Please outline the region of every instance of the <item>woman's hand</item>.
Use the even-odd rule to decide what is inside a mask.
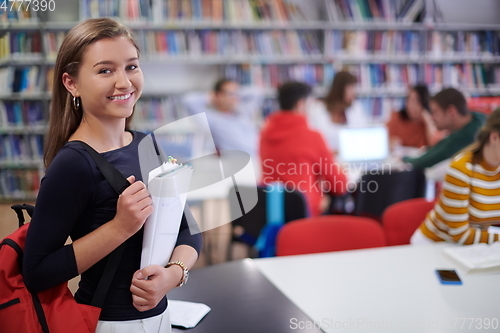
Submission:
[[[145,184],[141,181],[135,181],[135,176],[131,176],[126,179],[132,184],[126,189],[125,189],[119,197],[117,204],[117,212],[113,221],[117,226],[118,230],[123,231],[130,237],[140,229],[148,217],[153,211],[152,200]]]
[[[133,306],[140,311],[146,311],[156,307],[161,300],[169,291],[177,286],[181,280],[183,273],[182,269],[177,265],[173,265],[167,268],[157,265],[151,265],[135,272],[132,279],[130,290],[132,293]]]
[[[402,141],[400,137],[398,137],[394,136],[390,138],[390,149],[392,153],[398,155],[400,149],[403,145],[402,146]]]

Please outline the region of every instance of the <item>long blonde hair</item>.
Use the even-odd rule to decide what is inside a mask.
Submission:
[[[137,50],[139,56],[140,51],[137,44],[134,39],[131,31],[124,25],[114,20],[107,18],[99,18],[85,20],[74,27],[67,33],[59,50],[55,64],[50,113],[49,117],[48,132],[45,142],[44,155],[44,161],[45,167],[48,167],[57,153],[65,144],[81,123],[83,115],[83,111],[81,106],[76,109],[73,106],[73,97],[67,90],[63,84],[62,75],[66,73],[73,77],[77,77],[83,56],[89,45],[106,38],[125,37],[131,41]],[[133,113],[126,120],[126,128],[128,130]]]
[[[473,154],[472,161],[474,163],[479,163],[483,158],[483,150],[484,146],[488,143],[490,138],[490,134],[495,132],[500,134],[500,106],[490,114],[487,119],[483,127],[481,127],[476,136],[475,142],[470,145],[463,150],[463,152],[470,152]]]

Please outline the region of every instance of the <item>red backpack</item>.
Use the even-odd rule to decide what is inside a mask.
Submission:
[[[91,304],[87,305],[77,303],[68,287],[67,282],[44,291],[36,293],[28,290],[24,283],[22,275],[23,250],[29,223],[24,224],[23,208],[31,217],[35,207],[27,205],[16,205],[12,206],[18,215],[20,227],[0,243],[0,333],[95,333],[101,309],[124,249],[124,243],[111,253]],[[118,170],[88,145],[83,144],[105,177],[119,195],[130,184]]]

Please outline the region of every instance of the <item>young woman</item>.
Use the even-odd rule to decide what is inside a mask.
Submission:
[[[143,74],[139,65],[139,50],[128,28],[113,20],[104,18],[83,21],[69,31],[62,44],[56,60],[52,100],[44,158],[47,169],[37,199],[35,212],[27,236],[23,271],[26,285],[34,291],[45,290],[81,274],[81,281],[75,297],[79,303],[90,304],[106,262],[105,257],[125,241],[126,247],[102,310],[97,332],[171,332],[165,294],[180,283],[185,273],[184,267],[190,269],[197,259],[201,244],[200,234],[191,235],[185,217],[182,221],[176,245],[170,261],[182,262],[167,268],[155,265],[139,269],[142,248],[143,224],[152,211],[151,198],[142,179],[138,155],[138,144],[145,135],[128,129],[134,106],[141,94],[143,86]],[[100,153],[128,179],[131,185],[118,197],[86,151],[75,140],[83,141]],[[73,241],[70,245],[64,245],[69,235]]]
[[[434,208],[427,216],[425,220],[413,235],[411,239],[412,244],[432,243],[442,241],[453,242],[466,245],[480,243],[490,243],[499,241],[499,235],[487,231],[488,227],[493,224],[498,224],[500,217],[500,107],[489,116],[484,126],[478,133],[476,142],[474,143],[453,159],[447,172],[439,198]]]
[[[314,103],[309,107],[308,114],[308,121],[311,127],[321,133],[325,139],[331,152],[338,152],[338,134],[340,129],[344,127],[354,127],[359,128],[367,126],[369,121],[360,103],[355,100],[356,96],[355,86],[357,82],[357,77],[346,71],[341,71],[335,75],[329,91],[323,102]]]
[[[432,120],[429,110],[430,95],[426,85],[416,85],[409,90],[405,108],[398,112],[393,113],[387,125],[392,146],[401,145],[401,146],[419,148],[425,146],[432,147],[444,137],[444,131],[438,131]]]

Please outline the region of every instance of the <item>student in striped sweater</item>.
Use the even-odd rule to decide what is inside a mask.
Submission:
[[[416,244],[445,241],[467,245],[479,243],[490,243],[499,241],[499,235],[487,232],[488,227],[493,224],[498,224],[500,220],[500,107],[490,115],[485,124],[478,133],[476,141],[470,146],[465,149],[453,159],[447,172],[439,198],[433,210],[429,213],[424,221],[411,238],[411,243]]]

